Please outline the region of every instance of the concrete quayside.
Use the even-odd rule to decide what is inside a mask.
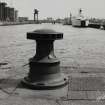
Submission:
[[[105,31],[87,27],[88,28],[75,28],[71,26],[64,26],[60,24],[29,24],[25,25],[20,25],[12,26],[0,27],[0,61],[0,105],[104,105],[105,103],[105,46],[104,48],[105,43],[104,38],[105,40]],[[37,29],[41,29],[44,27],[49,28],[64,33],[64,37],[63,40],[53,42],[55,43],[55,52],[58,58],[59,58],[61,62],[61,67],[60,65],[61,72],[65,74],[68,78],[68,85],[62,88],[55,89],[51,90],[32,90],[22,86],[21,81],[26,75],[29,71],[29,64],[28,59],[33,57],[35,53],[36,48],[35,45],[35,41],[29,40],[26,39],[26,33]]]

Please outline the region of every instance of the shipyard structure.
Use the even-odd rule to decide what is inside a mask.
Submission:
[[[9,22],[13,22],[17,21],[18,13],[17,9],[16,11],[15,8],[7,6],[7,3],[3,2],[0,2],[0,22],[5,22],[5,21]]]

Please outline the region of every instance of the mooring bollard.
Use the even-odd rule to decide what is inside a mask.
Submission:
[[[66,76],[62,73],[60,71],[60,62],[56,57],[54,53],[54,46],[53,44],[54,40],[62,39],[63,37],[63,33],[55,32],[54,30],[46,29],[39,29],[41,30],[37,30],[32,32],[28,32],[27,35],[27,39],[37,40],[36,41],[36,53],[34,57],[29,60],[29,65],[30,69],[27,77],[25,77],[22,81],[23,84],[29,88],[36,89],[50,89],[59,87],[67,85],[68,80]]]

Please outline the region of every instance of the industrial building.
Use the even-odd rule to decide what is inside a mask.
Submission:
[[[25,22],[29,20],[28,17],[18,17],[18,21],[21,22]]]
[[[18,15],[18,11],[16,10],[15,9],[15,8],[7,6],[7,3],[3,2],[0,2],[0,20],[1,22],[6,21],[8,21],[13,22],[17,20]]]

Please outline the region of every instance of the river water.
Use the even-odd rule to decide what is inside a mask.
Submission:
[[[26,33],[37,29],[45,28],[49,29],[53,29],[59,32],[63,32],[64,34],[64,38],[61,40],[56,40],[54,43],[55,51],[55,55],[59,58],[61,62],[61,66],[78,67],[86,67],[101,68],[105,68],[105,30],[101,30],[89,28],[77,28],[70,26],[62,25],[58,24],[52,25],[54,24],[28,24],[30,25],[25,25],[7,26],[0,26],[0,63],[6,65],[6,62],[9,66],[10,67],[20,67],[27,64],[29,58],[34,56],[35,54],[35,41],[26,39]]]

